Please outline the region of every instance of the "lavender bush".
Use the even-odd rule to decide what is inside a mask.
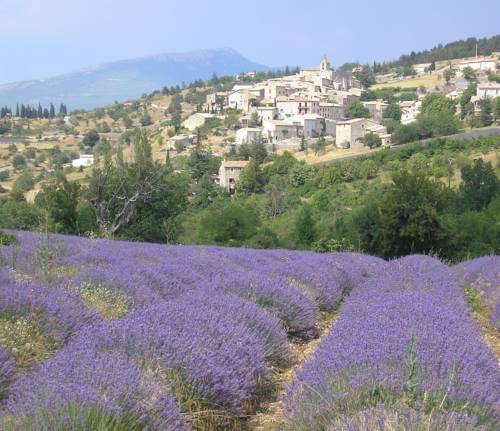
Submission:
[[[431,411],[426,413],[418,404],[412,408],[403,404],[388,407],[381,405],[364,410],[353,417],[348,417],[337,420],[334,425],[328,428],[328,431],[371,431],[375,430],[390,431],[463,431],[486,431],[486,427],[477,424],[477,419],[469,416],[464,413]]]
[[[323,430],[340,417],[354,414],[372,403],[406,397],[410,399],[424,399],[427,406],[449,409],[467,407],[495,424],[500,414],[499,392],[500,374],[496,361],[488,349],[483,345],[476,325],[469,316],[462,289],[452,271],[435,259],[422,256],[413,256],[393,261],[386,270],[354,290],[343,305],[339,319],[331,331],[322,341],[313,358],[302,367],[295,380],[288,388],[284,400],[289,430]]]
[[[500,329],[500,256],[486,256],[457,264],[454,269],[464,285],[468,286],[476,293],[481,304],[488,310],[491,324],[495,328]]]
[[[6,410],[8,417],[15,418],[7,421],[5,426],[14,429],[28,429],[33,431],[55,429],[87,429],[89,422],[101,417],[105,422],[99,425],[109,427],[102,429],[120,429],[142,430],[147,429],[184,430],[185,426],[168,386],[131,363],[123,353],[115,352],[97,352],[89,342],[83,338],[70,345],[31,374],[20,378],[12,384]],[[115,423],[115,428],[108,426]],[[88,416],[89,411],[94,414]]]

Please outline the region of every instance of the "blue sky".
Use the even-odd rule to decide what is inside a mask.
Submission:
[[[348,61],[372,62],[397,58],[400,54],[432,47],[438,44],[472,36],[483,37],[500,33],[500,8],[498,0],[431,0],[406,1],[378,0],[339,1],[331,0],[304,1],[288,0],[209,0],[0,0],[0,83],[51,76],[110,61],[166,52],[178,52],[209,48],[231,47],[250,59],[271,66],[316,64],[325,52],[335,67]]]

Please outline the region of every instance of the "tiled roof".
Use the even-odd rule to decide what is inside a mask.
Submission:
[[[243,168],[250,162],[245,160],[241,161],[232,161],[230,160],[226,161],[226,160],[222,162],[221,167],[224,168]]]

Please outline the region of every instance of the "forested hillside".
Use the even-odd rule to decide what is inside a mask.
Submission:
[[[489,38],[483,38],[479,39],[472,37],[465,40],[456,41],[445,44],[439,44],[435,47],[431,49],[401,55],[399,59],[393,62],[385,63],[390,67],[399,67],[410,66],[414,64],[425,63],[436,61],[455,59],[467,57],[472,57],[476,55],[476,43],[479,55],[491,55],[491,53],[500,51],[500,35],[496,35]]]
[[[260,248],[285,248],[321,251],[362,251],[388,258],[414,253],[432,253],[451,261],[500,252],[500,199],[499,162],[500,136],[464,141],[438,139],[426,145],[410,144],[398,149],[385,149],[363,158],[341,161],[319,168],[308,165],[289,154],[268,153],[262,144],[243,145],[235,159],[252,158],[238,181],[236,195],[229,195],[211,180],[222,160],[199,144],[187,155],[181,155],[163,163],[153,162],[151,154],[151,144],[145,131],[134,137],[134,160],[125,163],[120,147],[113,158],[105,153],[103,163],[94,169],[83,183],[69,182],[61,172],[45,183],[32,204],[26,202],[21,192],[15,192],[0,201],[0,227],[6,227],[154,242],[211,244]]]

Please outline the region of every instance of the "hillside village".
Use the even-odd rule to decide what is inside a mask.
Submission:
[[[230,159],[223,162],[218,176],[213,177],[214,182],[233,192],[240,172],[248,162],[237,157],[243,146],[258,143],[274,153],[290,152],[297,158],[312,164],[369,153],[378,149],[401,143],[392,138],[396,124],[408,125],[416,122],[424,99],[430,93],[441,93],[454,102],[458,116],[465,106],[469,115],[480,115],[482,99],[494,100],[500,96],[500,84],[498,77],[500,53],[495,52],[490,55],[413,65],[408,77],[395,73],[377,74],[374,86],[363,82],[363,66],[357,65],[350,69],[335,70],[326,55],[316,67],[303,67],[294,71],[286,70],[271,78],[253,73],[213,79],[207,82],[196,82],[185,87],[165,88],[134,101],[120,103],[91,111],[75,111],[68,115],[63,105],[56,116],[52,105],[50,111],[39,108],[32,119],[7,108],[2,108],[0,121],[11,126],[0,138],[0,192],[11,189],[23,166],[27,164],[40,180],[57,165],[65,168],[70,179],[84,180],[103,147],[129,143],[135,128],[141,127],[152,132],[154,158],[160,162],[188,154],[197,145],[207,146],[213,154]],[[460,101],[472,87],[474,91],[467,106]],[[36,190],[28,194],[28,200],[36,195]],[[391,101],[383,97],[388,89]],[[19,144],[24,145],[24,152],[19,151]],[[22,105],[21,113],[28,109]]]

